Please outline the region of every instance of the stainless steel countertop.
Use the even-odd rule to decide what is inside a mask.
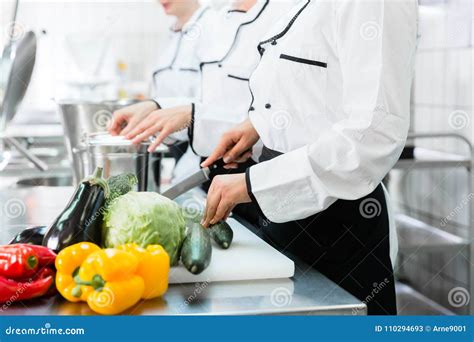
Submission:
[[[366,315],[366,308],[364,304],[303,262],[295,260],[296,274],[292,279],[283,279],[176,285],[171,285],[168,291],[163,298],[141,302],[129,310],[124,314],[155,315],[210,315],[299,314],[322,315],[342,314],[353,315]],[[73,190],[71,187],[46,187],[12,188],[6,185],[4,176],[0,175],[0,208],[1,212],[0,227],[0,244],[6,244],[17,233],[27,227],[37,225],[47,225],[58,215],[66,204]],[[69,303],[57,295],[50,298],[27,301],[9,306],[0,306],[0,314],[13,315],[82,315],[93,314],[85,303]]]

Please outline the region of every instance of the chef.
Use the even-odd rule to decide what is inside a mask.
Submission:
[[[205,42],[202,35],[204,27],[213,25],[216,11],[206,5],[202,5],[198,0],[159,0],[166,14],[176,18],[169,30],[166,47],[162,52],[152,74],[152,97],[172,98],[177,97],[199,98],[201,81],[199,52]],[[174,172],[174,178],[178,180],[199,168],[200,158],[194,154],[188,146],[187,134],[179,136],[178,142],[170,145],[170,151],[177,163]],[[148,113],[157,108],[154,102],[143,102],[118,110],[119,115],[135,115],[135,119],[139,121],[141,113]]]
[[[198,0],[159,0],[166,14],[176,18],[169,31],[169,40],[166,48],[161,54],[155,70],[152,75],[152,97],[175,97],[180,96],[199,97],[200,76],[198,51],[203,42],[201,37],[202,27],[211,23],[215,13],[209,6],[202,6]],[[178,178],[191,172],[196,169],[199,163],[199,159],[188,146],[188,140],[184,139],[170,146],[170,151],[177,163],[174,174]],[[179,163],[180,159],[187,150],[185,158]]]
[[[201,6],[198,0],[159,0],[166,14],[176,18],[169,30],[169,37],[166,49],[162,51],[155,69],[152,75],[153,79],[152,85],[154,97],[171,97],[180,96],[195,97],[199,94],[200,80],[199,69],[200,61],[198,57],[198,51],[202,42],[200,39],[201,27],[211,20],[215,12],[208,6]]]
[[[225,133],[214,151],[202,166],[207,166],[222,157],[229,166],[235,165],[257,141],[261,140],[265,146],[259,163],[240,174],[216,176],[210,186],[203,225],[207,226],[225,218],[236,204],[253,201],[260,207],[264,234],[277,246],[298,256],[368,305],[368,314],[397,314],[391,253],[387,200],[380,182],[397,161],[406,140],[409,124],[409,101],[417,33],[417,0],[337,1],[304,0],[281,20],[258,45],[262,60],[249,80],[253,98],[248,120]]]
[[[157,110],[156,104],[149,101],[115,112],[113,123],[109,130],[113,134],[121,134],[137,143],[159,132],[159,136],[149,148],[151,152],[171,133],[178,131],[178,137],[184,131],[189,138],[191,146],[195,154],[201,157],[207,157],[226,129],[243,121],[248,117],[248,109],[252,98],[249,88],[249,78],[261,58],[256,47],[260,38],[274,22],[294,6],[295,1],[237,0],[221,10],[212,25],[203,26],[201,35],[206,44],[200,49],[202,86],[200,98],[180,97],[163,97],[158,94],[156,101],[162,109]],[[245,167],[253,164],[253,160],[248,160],[241,168],[244,172]],[[182,130],[192,124],[192,130]],[[246,160],[252,154],[247,151]],[[127,126],[122,131],[121,128],[126,122]],[[195,166],[199,169],[199,162]]]

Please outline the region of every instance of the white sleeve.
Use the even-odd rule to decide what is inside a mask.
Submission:
[[[398,10],[388,6],[389,1],[378,0],[369,2],[349,1],[339,2],[337,9],[336,50],[341,67],[343,83],[342,87],[343,119],[321,133],[312,143],[250,168],[246,175],[249,191],[269,220],[277,223],[306,218],[324,210],[338,199],[354,200],[365,196],[374,190],[397,161],[405,143],[409,125],[409,100],[412,66],[412,53],[415,48],[416,34],[412,38],[413,27],[406,7]],[[370,22],[380,32],[366,40],[360,28]],[[393,30],[398,26],[398,32]]]
[[[222,135],[229,130],[247,118],[247,113],[235,113],[236,109],[223,106],[218,106],[210,104],[206,104],[199,102],[195,102],[192,124],[189,130],[189,140],[194,152],[199,156],[206,157],[210,155],[219,142]]]
[[[162,109],[170,108],[179,106],[184,105],[188,105],[192,103],[196,100],[195,98],[183,97],[166,97],[162,98],[156,98],[154,99]],[[188,129],[183,129],[183,130],[170,134],[170,138],[180,141],[188,141]]]
[[[188,104],[188,105],[196,101],[196,98],[186,97],[165,97],[161,98],[159,97],[154,99],[159,105],[162,109],[170,108]]]

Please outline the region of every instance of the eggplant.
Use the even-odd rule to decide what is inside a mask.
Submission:
[[[47,226],[36,226],[34,227],[30,227],[25,229],[14,237],[8,244],[24,244],[41,245],[44,237],[47,230]]]
[[[66,247],[77,243],[86,241],[101,245],[101,234],[103,215],[106,208],[106,200],[109,195],[109,188],[106,180],[102,178],[102,168],[97,167],[93,175],[88,177],[81,182],[76,189],[74,194],[63,211],[49,227],[43,239],[42,244],[50,249],[58,252]]]

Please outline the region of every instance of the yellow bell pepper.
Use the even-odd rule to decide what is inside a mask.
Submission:
[[[85,301],[92,288],[84,286],[79,286],[75,283],[74,278],[77,274],[82,263],[91,253],[101,250],[100,247],[92,243],[86,242],[82,242],[63,249],[56,257],[55,264],[57,270],[56,277],[56,286],[61,295],[68,300],[72,302]]]
[[[114,249],[104,249],[91,254],[84,260],[74,281],[78,284],[92,287],[93,290],[87,293],[87,302],[90,308],[97,313],[106,314],[117,314],[129,308],[134,305],[141,299],[145,289],[144,281],[137,273],[139,262],[138,258],[133,254],[122,250]]]
[[[158,297],[164,294],[168,287],[168,278],[170,267],[170,258],[161,245],[151,245],[144,249],[134,244],[126,244],[113,249],[100,249],[97,245],[87,242],[83,242],[66,248],[59,253],[56,259],[57,274],[56,279],[56,286],[63,297],[72,302],[85,301],[93,311],[103,314],[117,314],[136,304],[141,299],[149,299]]]
[[[168,279],[170,267],[170,257],[161,245],[150,245],[145,248],[142,248],[135,244],[129,243],[116,248],[133,254],[138,258],[139,262],[138,268],[136,274],[144,280],[145,290],[142,296],[143,299],[152,299],[163,295],[167,291],[168,285]]]

